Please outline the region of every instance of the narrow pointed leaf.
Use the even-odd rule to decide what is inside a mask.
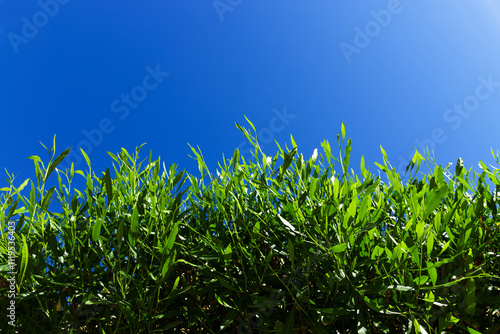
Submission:
[[[46,182],[48,178],[55,169],[63,160],[68,154],[70,152],[71,148],[68,148],[59,155],[48,168],[44,177],[44,182]]]
[[[108,201],[107,200],[107,205],[108,207],[110,203],[112,203],[113,196],[113,192],[112,181],[111,180],[109,168],[107,168],[104,175],[104,180],[106,189],[106,193]]]
[[[133,210],[131,217],[131,234],[134,238],[138,236],[139,234],[139,222],[138,211],[137,207],[134,207]]]

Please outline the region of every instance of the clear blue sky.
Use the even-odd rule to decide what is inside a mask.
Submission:
[[[86,150],[98,175],[113,163],[106,151],[117,153],[123,146],[130,152],[144,142],[143,156],[152,155],[197,175],[197,163],[187,156],[192,153],[188,145],[199,145],[213,172],[224,154],[229,158],[236,147],[244,148],[245,138],[233,123],[247,126],[244,114],[258,127],[267,155],[276,153],[275,138],[284,148],[292,133],[302,154],[308,158],[325,138],[334,146],[341,122],[345,121],[347,136],[353,139],[351,164],[357,171],[362,154],[370,170],[376,171],[375,161],[382,163],[381,144],[399,172],[418,143],[432,143],[437,162],[445,165],[462,157],[467,167],[476,167],[479,160],[495,165],[489,149],[500,150],[500,6],[494,1],[336,1],[254,0],[186,1],[156,0],[148,1],[0,0],[0,122],[2,131],[0,148],[1,186],[6,185],[4,168],[17,175],[17,184],[34,176],[33,162],[26,157],[37,154],[46,161],[46,153],[39,141],[49,145],[56,133],[58,153],[72,145],[76,154],[81,146]],[[86,169],[85,163],[77,163],[78,169]],[[77,162],[82,157],[74,155],[72,161]]]

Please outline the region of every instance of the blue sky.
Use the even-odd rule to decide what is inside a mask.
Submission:
[[[245,148],[245,137],[235,126],[235,122],[248,128],[244,114],[256,125],[266,154],[274,155],[277,149],[273,140],[290,147],[290,133],[306,158],[327,138],[334,147],[342,120],[353,143],[351,164],[357,172],[362,154],[370,171],[378,170],[373,162],[382,162],[381,144],[392,163],[401,173],[416,145],[420,150],[427,144],[434,149],[437,162],[445,165],[462,157],[467,168],[476,167],[479,160],[497,167],[489,150],[500,151],[498,126],[500,122],[500,5],[493,1],[349,1],[241,0],[199,1],[136,1],[4,0],[0,3],[0,122],[2,129],[0,150],[1,186],[6,185],[4,168],[17,175],[17,184],[34,176],[33,162],[26,157],[37,154],[46,161],[46,152],[39,142],[50,145],[56,133],[58,153],[72,145],[77,169],[87,169],[78,152],[81,146],[87,151],[97,176],[113,163],[107,152],[117,153],[123,146],[130,152],[144,142],[143,155],[161,156],[167,166],[176,162],[180,169],[198,175],[197,165],[187,144],[200,147],[213,172],[224,154],[229,158],[236,147]]]

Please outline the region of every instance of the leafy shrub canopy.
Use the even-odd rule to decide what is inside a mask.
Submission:
[[[275,156],[267,156],[261,151],[256,137],[237,124],[254,148],[253,161],[245,161],[237,149],[215,175],[209,171],[201,152],[191,147],[200,171],[199,178],[184,172],[177,173],[175,163],[167,170],[159,159],[139,161],[140,146],[132,156],[124,149],[116,155],[110,153],[114,167],[96,175],[86,154],[88,173],[72,168],[64,172],[56,168],[70,150],[55,157],[55,145],[50,149],[47,167],[38,156],[33,156],[37,182],[26,180],[16,188],[13,176],[9,176],[10,187],[0,189],[0,221],[4,224],[0,241],[2,288],[1,310],[10,306],[8,278],[15,277],[16,326],[9,325],[7,316],[0,319],[2,328],[14,331],[124,333],[168,332],[189,333],[290,333],[311,331],[315,333],[496,333],[500,328],[500,216],[498,212],[500,189],[499,170],[480,162],[483,171],[475,182],[459,158],[454,173],[416,152],[405,172],[410,174],[406,183],[390,164],[382,147],[383,164],[376,164],[389,180],[387,184],[367,170],[361,158],[361,175],[349,174],[351,139],[345,140],[344,124],[338,135],[339,158],[334,157],[328,140],[321,143],[323,153],[305,160],[291,135],[291,149],[279,147]],[[83,177],[87,186],[81,191],[72,187],[74,177]],[[431,173],[417,180],[422,161],[429,166]],[[57,175],[58,184],[46,190],[47,181],[50,175]],[[61,212],[51,212],[49,206],[54,199],[60,204]],[[494,183],[495,189],[490,190],[485,178]],[[20,194],[28,186],[30,196]]]

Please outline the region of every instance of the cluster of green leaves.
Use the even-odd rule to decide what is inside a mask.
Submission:
[[[210,172],[200,150],[191,147],[200,171],[200,178],[161,165],[160,159],[139,161],[140,146],[132,156],[124,149],[117,155],[110,154],[113,160],[113,178],[109,169],[96,176],[84,151],[89,171],[61,171],[56,168],[69,151],[52,158],[55,145],[49,151],[49,162],[46,168],[40,158],[33,156],[38,183],[26,181],[16,188],[13,176],[0,198],[0,222],[5,223],[19,216],[16,227],[18,273],[17,325],[23,332],[30,328],[39,332],[140,333],[152,332],[195,333],[401,333],[495,333],[500,330],[500,169],[489,168],[480,161],[483,171],[476,182],[458,159],[454,174],[417,152],[405,172],[410,174],[406,184],[390,164],[382,148],[383,164],[376,164],[389,180],[387,184],[367,170],[362,157],[359,178],[353,171],[349,173],[351,140],[345,141],[344,124],[337,136],[339,159],[335,158],[328,141],[321,143],[324,153],[305,160],[291,135],[291,149],[279,147],[275,156],[266,156],[249,130],[237,125],[254,147],[253,161],[245,161],[237,149],[214,174]],[[7,263],[7,231],[2,229],[0,252],[2,263]],[[71,186],[75,174],[85,178],[86,187],[83,193]],[[45,191],[46,180],[56,170],[59,184]],[[51,212],[48,207],[54,197],[59,203],[62,212]],[[422,162],[426,163],[432,172],[417,179]],[[29,183],[32,187],[28,198],[20,193]],[[5,309],[9,299],[2,298],[0,308]],[[0,273],[6,277],[8,266],[1,266]],[[486,178],[496,187],[491,191]]]

